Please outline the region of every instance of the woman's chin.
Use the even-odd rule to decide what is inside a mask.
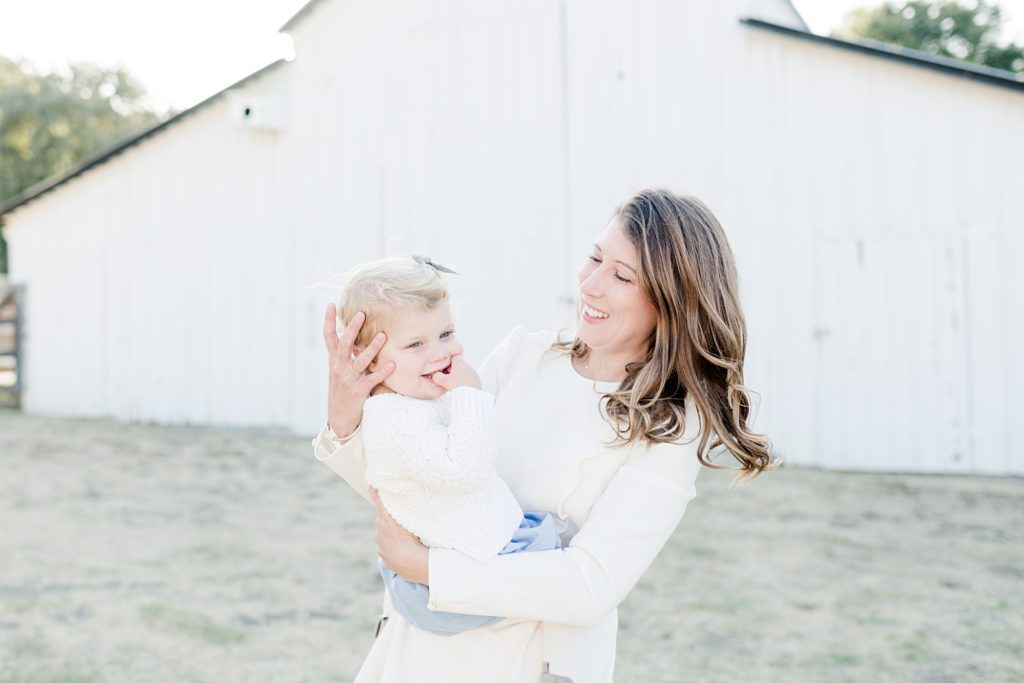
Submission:
[[[601,345],[602,336],[594,327],[585,321],[581,320],[578,325],[577,330],[577,335],[582,342],[590,348]]]

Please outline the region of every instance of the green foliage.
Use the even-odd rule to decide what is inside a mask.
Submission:
[[[1003,20],[1000,7],[986,0],[962,4],[956,1],[941,0],[934,2],[913,1],[900,3],[886,2],[880,6],[855,10],[847,15],[844,26],[838,33],[842,36],[862,37],[916,49],[932,54],[961,60],[1018,73],[1024,73],[1024,46],[1013,43],[1002,45],[998,42]]]
[[[65,171],[92,154],[158,121],[160,117],[148,106],[144,88],[124,69],[108,70],[86,63],[70,65],[64,73],[36,74],[24,64],[0,57],[0,204],[40,181]]]

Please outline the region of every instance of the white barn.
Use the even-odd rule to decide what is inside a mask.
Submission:
[[[23,405],[28,412],[178,423],[276,427],[312,434],[324,419],[325,360],[319,328],[330,289],[317,285],[363,260],[382,256],[393,237],[455,268],[468,358],[477,362],[516,322],[539,328],[573,324],[576,271],[616,204],[637,189],[656,184],[701,197],[717,212],[737,252],[750,334],[747,384],[761,395],[756,424],[790,463],[855,470],[1024,474],[1024,450],[1013,433],[1013,398],[1024,393],[1024,325],[1015,293],[1024,292],[1024,221],[1016,193],[1024,183],[1024,83],[1008,74],[887,47],[813,36],[785,0],[447,0],[313,0],[282,28],[294,37],[295,59],[273,64],[173,119],[0,206],[13,282],[25,285]]]

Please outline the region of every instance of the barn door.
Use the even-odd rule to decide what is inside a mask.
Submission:
[[[815,444],[820,463],[826,467],[891,471],[969,471],[966,323],[963,245],[956,236],[867,235],[859,237],[824,238],[816,245],[817,353]]]

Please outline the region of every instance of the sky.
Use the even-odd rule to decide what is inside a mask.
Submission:
[[[0,56],[28,61],[41,71],[53,70],[72,61],[91,61],[106,67],[122,65],[142,81],[157,109],[187,108],[280,57],[292,56],[290,40],[277,29],[305,4],[307,0],[176,0],[172,3],[154,0],[0,0]],[[855,7],[877,4],[876,0],[793,0],[813,32],[826,33],[840,24],[845,13]],[[1024,43],[1024,0],[999,0],[1010,28],[1004,38]]]

